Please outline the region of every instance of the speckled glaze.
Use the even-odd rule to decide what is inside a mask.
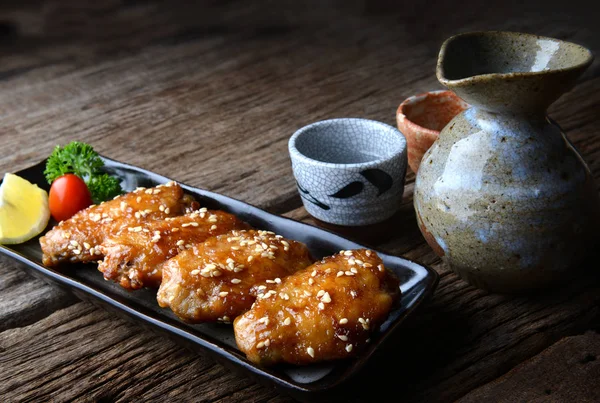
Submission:
[[[509,32],[484,32],[458,35],[447,40],[442,47],[438,61],[437,74],[439,81],[473,106],[456,117],[442,130],[438,139],[424,156],[416,180],[414,202],[420,228],[427,241],[449,266],[463,278],[477,287],[497,292],[520,292],[543,287],[570,276],[591,247],[598,242],[597,227],[600,223],[600,200],[588,168],[556,124],[546,117],[546,108],[574,84],[576,79],[592,61],[591,52],[580,46],[549,38]]]
[[[408,149],[408,163],[413,172],[417,172],[423,156],[438,137],[441,130],[457,115],[470,106],[450,90],[438,90],[424,93],[409,97],[400,104],[396,113],[397,127],[406,138]]]

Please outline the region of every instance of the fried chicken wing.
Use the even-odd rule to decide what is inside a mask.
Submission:
[[[138,289],[143,287],[158,288],[162,279],[162,267],[166,261],[196,243],[202,242],[211,237],[225,233],[235,229],[247,229],[248,225],[233,215],[223,211],[202,209],[182,216],[151,221],[123,228],[116,234],[107,238],[98,248],[105,257],[98,267],[106,279],[116,281],[123,287],[129,289]]]
[[[309,266],[312,262],[309,251],[304,244],[286,239],[271,232],[250,230],[251,231],[233,231],[227,234],[212,238],[185,251],[169,261],[163,268],[163,281],[158,292],[157,299],[160,307],[169,307],[178,317],[187,322],[194,323],[219,321],[227,322],[249,309],[255,300],[255,296],[250,293],[252,287],[263,287],[281,282],[283,277]]]
[[[260,290],[259,298],[251,309],[234,320],[234,328],[237,345],[247,356],[250,361],[263,365],[271,365],[282,362],[300,365],[352,356],[367,343],[371,333],[384,322],[400,293],[398,279],[385,269],[380,258],[372,251],[362,249],[343,252],[324,259],[307,268],[285,278],[282,283]]]
[[[96,261],[103,258],[101,251],[96,247],[108,237],[125,227],[138,225],[140,222],[180,215],[188,209],[193,209],[199,206],[190,195],[185,195],[182,188],[174,182],[151,188],[139,188],[135,191],[120,196],[110,201],[91,206],[77,213],[69,219],[61,222],[39,239],[43,254],[43,263],[47,266],[55,266],[64,262],[72,263]]]

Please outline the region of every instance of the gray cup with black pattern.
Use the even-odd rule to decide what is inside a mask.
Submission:
[[[353,118],[343,118],[317,122],[304,127],[295,132],[289,141],[289,151],[291,158],[293,171],[301,198],[306,209],[313,217],[328,223],[346,226],[359,226],[377,223],[385,220],[398,211],[402,200],[407,162],[406,138],[395,127],[372,120]]]

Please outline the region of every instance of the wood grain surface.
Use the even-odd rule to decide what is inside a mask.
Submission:
[[[446,37],[459,32],[494,29],[524,31],[575,41],[600,54],[600,33],[592,13],[584,1],[482,2],[471,0],[461,3],[436,0],[425,2],[360,1],[158,1],[104,0],[93,2],[50,0],[8,1],[0,4],[0,172],[14,172],[45,159],[55,145],[77,140],[88,142],[104,155],[151,170],[183,182],[232,196],[277,213],[315,224],[302,207],[292,176],[286,140],[297,129],[316,120],[337,117],[364,117],[394,124],[396,107],[405,97],[440,87],[434,72],[438,48]],[[292,399],[213,362],[208,356],[193,354],[172,340],[80,300],[17,269],[11,260],[0,259],[0,395],[3,401],[283,401]],[[404,330],[376,356],[349,390],[353,401],[453,401],[503,375],[565,337],[600,328],[600,282],[597,259],[590,258],[575,279],[554,292],[526,297],[492,295],[468,286],[440,263],[419,233],[412,206],[414,174],[409,171],[402,209],[388,225],[383,237],[359,239],[379,249],[431,265],[442,276],[434,298]],[[574,89],[551,107],[550,114],[566,131],[600,183],[600,62],[596,60]],[[520,384],[513,374],[474,392],[510,396]],[[555,369],[568,378],[578,372]],[[561,354],[545,354],[544,360],[561,358]],[[566,342],[576,352],[581,343]],[[553,351],[565,351],[560,343]]]

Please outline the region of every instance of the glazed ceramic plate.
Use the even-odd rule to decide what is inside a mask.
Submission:
[[[264,368],[254,365],[237,349],[231,325],[217,324],[189,325],[178,320],[169,310],[159,308],[155,298],[155,291],[147,289],[129,292],[114,283],[105,281],[93,265],[77,265],[65,266],[57,270],[43,266],[38,237],[24,244],[11,246],[0,246],[0,251],[12,258],[43,278],[68,288],[80,297],[102,303],[118,313],[124,313],[174,337],[189,347],[211,353],[220,361],[238,368],[262,381],[269,381],[299,399],[310,399],[335,393],[355,375],[385,340],[391,339],[400,332],[400,326],[433,291],[438,281],[437,273],[429,268],[402,258],[379,253],[387,268],[393,271],[400,279],[402,295],[400,303],[391,312],[387,320],[371,338],[371,343],[356,358],[303,367],[283,366]],[[256,228],[273,231],[286,237],[305,243],[316,258],[333,254],[341,250],[360,248],[360,245],[325,230],[272,214],[243,202],[224,196],[181,184],[183,188],[198,199],[202,205],[212,209],[221,209],[236,215]],[[151,187],[172,180],[148,171],[105,158],[106,170],[122,178],[124,189],[130,191],[140,186]],[[43,188],[49,189],[43,175],[44,162],[16,173]]]

